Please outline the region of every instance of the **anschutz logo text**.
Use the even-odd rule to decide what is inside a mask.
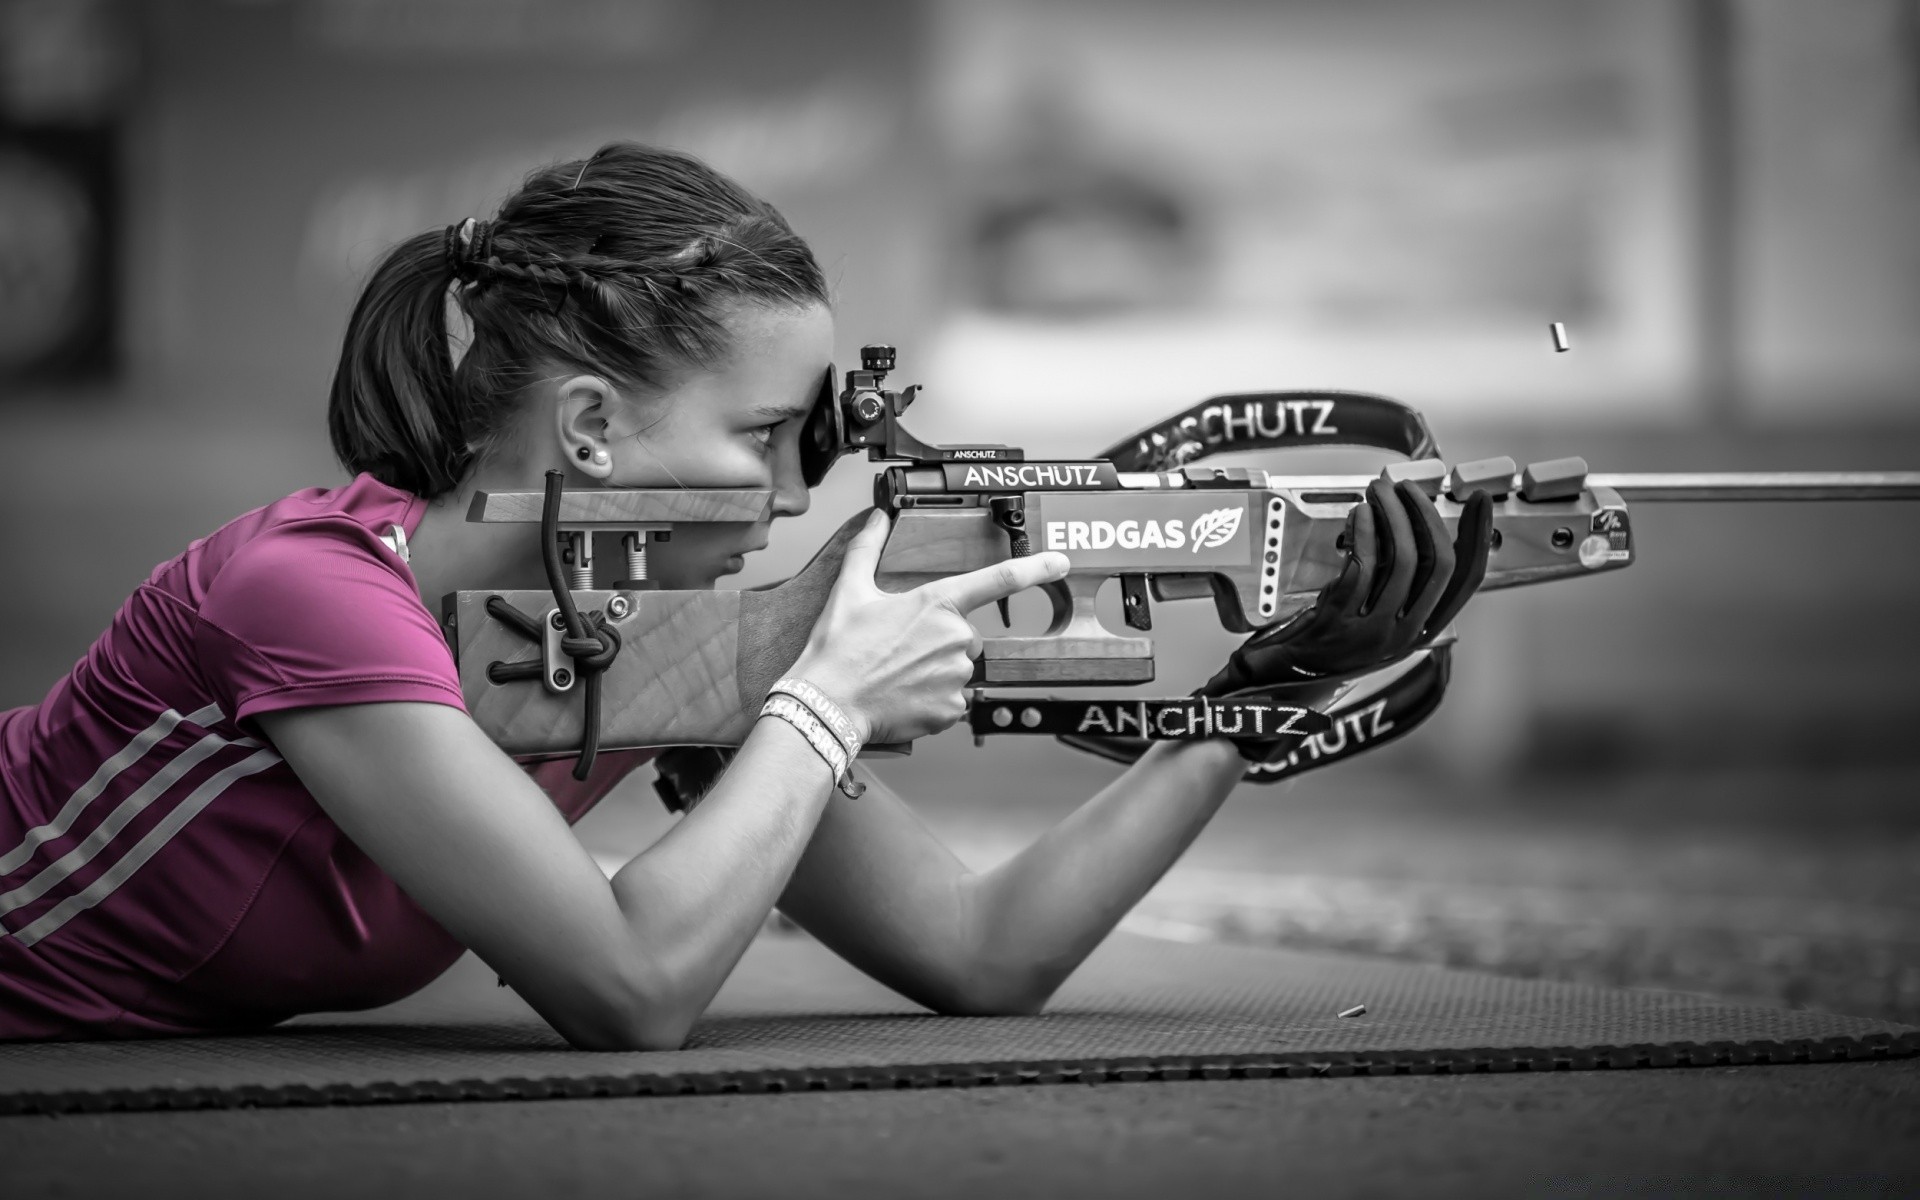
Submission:
[[[1266,402],[1254,400],[1232,405],[1213,405],[1202,410],[1197,421],[1204,441],[1211,445],[1257,439],[1275,440],[1284,437],[1337,436],[1341,431],[1330,422],[1336,406],[1332,400],[1275,400]],[[1309,410],[1312,414],[1312,422],[1307,421]]]
[[[1296,726],[1309,714],[1305,708],[1253,701],[1221,702],[1202,698],[1183,704],[1114,701],[1098,701],[1088,704],[1073,731],[1079,735],[1130,736],[1169,739],[1195,739],[1216,736],[1257,736],[1274,737],[1296,733]]]
[[[1193,552],[1224,546],[1239,531],[1245,507],[1236,505],[1210,511],[1194,519],[1191,526],[1178,517],[1166,520],[1078,521],[1046,521],[1044,548],[1048,550],[1099,550],[1117,547],[1124,549],[1178,549],[1190,545]]]
[[[1334,717],[1331,729],[1308,736],[1283,759],[1253,764],[1248,770],[1255,775],[1279,775],[1298,769],[1304,760],[1310,764],[1325,759],[1335,759],[1363,750],[1397,728],[1396,724],[1385,716],[1389,701],[1384,697],[1358,711]]]
[[[1009,463],[990,465],[968,465],[962,486],[969,488],[996,488],[1008,490],[1063,489],[1096,488],[1099,484],[1099,463]]]

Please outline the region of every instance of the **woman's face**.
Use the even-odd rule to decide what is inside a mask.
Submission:
[[[669,541],[649,543],[649,575],[671,588],[708,587],[720,576],[740,571],[744,555],[767,545],[771,519],[804,513],[810,503],[799,462],[799,433],[830,365],[834,334],[831,312],[823,305],[768,307],[743,303],[725,319],[733,352],[718,369],[690,372],[660,397],[612,409],[603,435],[612,466],[603,486],[634,488],[719,488],[772,489],[773,499],[768,518],[759,522],[693,523],[678,525]]]

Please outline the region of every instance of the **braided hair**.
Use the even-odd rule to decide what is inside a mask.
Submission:
[[[718,366],[730,351],[724,319],[734,304],[802,305],[828,302],[825,279],[810,249],[773,207],[689,155],[631,143],[614,143],[588,158],[536,170],[490,222],[469,220],[401,242],[377,265],[354,308],[331,389],[327,424],[335,453],[345,468],[429,499],[452,491],[482,457],[507,437],[525,389],[550,368],[604,374],[631,388],[661,386],[675,371]],[[448,289],[471,323],[472,341],[456,366],[450,351],[446,322]]]

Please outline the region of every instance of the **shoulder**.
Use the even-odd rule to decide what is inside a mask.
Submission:
[[[201,566],[200,611],[214,625],[238,625],[291,613],[324,614],[344,599],[379,602],[405,614],[421,608],[412,576],[391,543],[381,538],[395,527],[417,524],[419,500],[363,475],[343,487],[299,491],[230,524],[210,538]]]
[[[342,632],[371,620],[383,623],[394,620],[410,625],[427,616],[411,576],[397,555],[366,527],[345,518],[323,517],[280,524],[261,531],[233,548],[210,578],[199,607],[203,621],[234,631],[295,620],[321,623]]]
[[[231,547],[209,579],[198,608],[195,637],[203,663],[231,686],[233,703],[244,717],[272,708],[402,700],[428,700],[460,707],[457,671],[439,626],[426,608],[403,561],[366,521],[341,512],[321,512],[265,524]]]
[[[157,568],[149,581],[196,610],[211,600],[215,606],[273,583],[280,574],[311,579],[328,570],[345,569],[350,577],[362,575],[360,566],[385,566],[387,577],[398,582],[405,578],[401,560],[381,538],[398,524],[409,531],[417,525],[426,502],[362,474],[343,486],[306,488],[238,516],[193,543],[183,553]]]

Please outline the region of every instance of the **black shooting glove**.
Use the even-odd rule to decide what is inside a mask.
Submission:
[[[1484,491],[1472,494],[1459,518],[1456,537],[1449,543],[1443,521],[1425,493],[1412,483],[1371,482],[1365,503],[1354,506],[1344,536],[1349,558],[1341,575],[1318,595],[1314,607],[1286,624],[1254,633],[1199,693],[1220,696],[1278,686],[1351,677],[1406,656],[1447,628],[1485,578],[1491,542],[1492,503]]]

